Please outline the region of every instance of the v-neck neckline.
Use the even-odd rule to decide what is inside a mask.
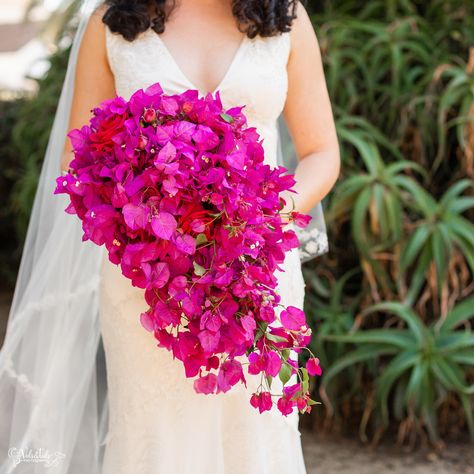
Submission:
[[[145,31],[155,37],[162,47],[177,71],[192,89],[196,90],[203,95],[209,94],[215,95],[216,92],[222,88],[230,75],[243,51],[244,47],[247,43],[248,36],[245,34],[240,42],[224,75],[212,92],[203,91],[192,82],[181,68],[168,47],[159,34],[151,28]]]

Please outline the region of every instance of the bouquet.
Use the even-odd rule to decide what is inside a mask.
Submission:
[[[312,335],[302,310],[293,306],[281,307],[275,272],[289,250],[298,246],[298,239],[288,222],[305,228],[311,217],[292,210],[284,215],[280,212],[286,203],[279,193],[291,189],[295,182],[282,166],[274,168],[264,163],[264,149],[256,129],[248,126],[241,106],[224,110],[218,92],[201,97],[195,89],[174,95],[165,95],[157,82],[146,89],[137,90],[127,101],[118,96],[95,107],[89,124],[68,133],[75,154],[68,172],[57,178],[54,194],[67,193],[70,199],[66,212],[77,215],[82,221],[83,239],[107,247],[109,261],[120,265],[122,274],[136,287],[142,288],[149,309],[139,315],[142,326],[156,338],[158,347],[166,348],[183,364],[186,377],[193,378],[194,391],[205,394],[226,392],[238,383],[246,383],[243,366],[248,364],[247,373],[263,377],[258,390],[251,395],[250,404],[261,412],[272,409],[274,396],[278,409],[285,416],[295,409],[309,413],[314,402],[309,395],[309,375],[321,375],[319,361],[307,347]],[[299,367],[291,352],[299,354],[304,348],[311,353],[305,367]],[[276,376],[282,381],[283,393],[271,394],[271,382]],[[294,373],[298,383],[287,384]]]

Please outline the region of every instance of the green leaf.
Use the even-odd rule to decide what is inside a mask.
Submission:
[[[461,179],[449,187],[449,188],[443,195],[440,200],[440,205],[443,207],[447,206],[457,197],[466,189],[473,186],[473,181],[468,179]]]
[[[392,240],[397,242],[400,240],[402,233],[402,217],[400,201],[394,194],[390,193],[386,193],[384,197],[384,211],[387,218],[388,227],[393,234],[392,236]]]
[[[288,363],[283,363],[280,369],[279,374],[279,378],[283,384],[284,385],[288,382],[291,376],[291,368]]]
[[[453,329],[460,324],[469,320],[474,317],[474,296],[467,298],[460,303],[459,303],[450,311],[440,327],[440,331],[448,331]]]
[[[430,234],[430,230],[428,226],[422,225],[417,228],[403,249],[400,261],[400,267],[402,271],[406,271],[409,265],[411,265],[413,261],[427,241]]]
[[[396,177],[398,185],[405,189],[411,196],[412,199],[411,204],[414,208],[419,210],[423,213],[425,217],[431,217],[436,211],[438,206],[435,200],[422,186],[412,179],[405,176],[400,175]]]
[[[466,365],[471,367],[474,366],[474,350],[468,350],[466,351],[460,351],[450,355],[450,359],[454,362],[458,363],[459,364]]]
[[[291,354],[290,349],[285,349],[281,351],[282,360],[287,361],[290,355]]]
[[[323,375],[323,385],[328,386],[331,380],[343,370],[349,367],[351,367],[360,362],[363,362],[368,360],[372,360],[382,355],[393,354],[398,352],[398,348],[384,344],[374,344],[372,345],[362,346],[344,355],[335,361]]]
[[[410,283],[409,291],[405,299],[404,303],[409,306],[413,305],[419,292],[423,285],[426,279],[426,271],[432,259],[431,245],[426,245],[423,249],[420,256],[419,256],[417,265],[415,270],[412,275],[411,284]]]
[[[388,421],[388,411],[387,400],[393,385],[408,369],[414,365],[419,358],[419,355],[417,351],[412,350],[410,351],[402,352],[392,359],[389,364],[385,367],[377,381],[377,397],[381,407],[381,414],[384,421],[386,424]]]
[[[196,261],[193,261],[194,273],[199,276],[201,276],[205,274],[206,270],[203,266],[199,265]]]
[[[442,237],[439,231],[434,231],[431,237],[431,242],[437,275],[438,292],[441,288],[447,271],[448,261],[446,254],[445,248]]]
[[[288,340],[284,338],[285,337],[275,335],[271,333],[266,333],[265,336],[265,338],[271,341],[276,342],[284,342]]]
[[[474,334],[469,330],[459,330],[449,334],[441,333],[436,339],[436,348],[439,349],[439,355],[447,355],[451,356],[461,350],[466,350],[474,348]]]
[[[355,203],[352,218],[352,230],[354,239],[361,253],[368,256],[370,252],[369,249],[370,249],[367,232],[366,223],[367,214],[371,197],[371,188],[367,187],[359,195]]]
[[[474,394],[474,384],[466,387],[464,374],[456,365],[445,358],[437,357],[431,366],[432,372],[448,390],[454,390],[459,393],[470,394]]]
[[[463,406],[464,411],[468,427],[469,427],[470,437],[473,442],[474,440],[474,418],[472,406],[471,401],[471,397],[468,396],[464,394],[459,394],[460,399]]]
[[[428,364],[423,361],[418,362],[420,363],[415,364],[411,372],[408,384],[406,389],[405,396],[405,400],[408,404],[411,401],[415,401],[416,405],[416,408],[419,408],[420,399],[419,395],[420,395],[422,381],[425,376],[428,369]]]
[[[413,347],[416,342],[410,333],[406,330],[401,330],[393,329],[389,330],[383,329],[371,329],[367,330],[362,330],[346,335],[334,335],[320,336],[321,339],[332,341],[337,341],[358,344],[370,344],[377,343],[391,345],[401,348],[401,349]]]
[[[449,211],[456,214],[460,214],[474,207],[474,197],[461,197],[449,205]]]
[[[431,441],[437,441],[439,437],[437,426],[437,418],[435,408],[435,404],[436,394],[434,390],[434,383],[429,371],[427,371],[422,379],[420,398],[421,414],[428,430]]]
[[[383,311],[387,311],[396,315],[405,321],[418,342],[419,344],[427,337],[428,331],[426,327],[415,312],[407,305],[397,302],[392,302],[388,302],[378,303],[371,306],[364,311],[364,314]]]
[[[303,393],[307,392],[309,387],[309,376],[307,371],[306,368],[302,367],[300,369],[303,375],[302,382],[302,389]]]
[[[196,237],[196,245],[200,245],[207,242],[208,241],[206,236],[207,235],[203,233],[199,233]]]
[[[230,115],[226,113],[221,113],[220,116],[222,119],[228,123],[232,123],[234,120],[234,118]]]
[[[307,369],[304,367],[300,367],[299,369],[302,374],[303,377],[302,378],[303,381],[308,381],[309,379],[309,375]]]

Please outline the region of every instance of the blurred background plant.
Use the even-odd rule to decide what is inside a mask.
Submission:
[[[0,171],[0,235],[2,239],[2,246],[0,252],[0,279],[2,286],[12,289],[15,281],[25,235],[43,158],[45,153],[53,120],[66,70],[70,45],[76,25],[71,19],[74,10],[80,3],[76,0],[72,2],[63,2],[38,29],[38,34],[52,51],[48,58],[49,66],[44,76],[38,79],[30,77],[36,83],[36,93],[32,94],[29,90],[12,92],[5,89],[0,89],[0,157],[2,164]],[[25,10],[23,21],[27,22],[29,17],[42,1],[31,1]]]
[[[454,0],[423,1],[403,0],[375,0],[363,3],[347,0],[312,2],[312,18],[322,51],[329,91],[332,99],[342,151],[343,166],[340,179],[324,204],[329,231],[330,253],[304,266],[307,285],[306,310],[314,329],[313,350],[320,355],[324,373],[313,389],[325,403],[323,410],[313,410],[313,429],[348,431],[358,429],[362,441],[376,443],[386,431],[397,438],[398,442],[413,448],[426,441],[440,448],[446,440],[469,434],[474,442],[474,334],[471,328],[474,318],[474,167],[474,3]]]
[[[339,182],[324,202],[331,252],[303,266],[307,285],[305,309],[314,331],[312,350],[320,356],[324,371],[322,379],[314,382],[314,397],[326,402],[301,419],[318,431],[358,432],[362,441],[376,444],[385,433],[412,448],[426,441],[439,448],[444,441],[469,435],[474,440],[473,408],[474,358],[474,278],[474,3],[460,0],[373,0],[364,3],[353,0],[310,0],[307,4],[320,44],[341,145],[343,166]],[[74,0],[63,0],[41,33],[59,46],[50,59],[51,67],[40,83],[36,96],[0,101],[0,154],[3,165],[0,171],[1,227],[3,243],[0,269],[3,282],[13,287],[32,200],[66,66],[70,34],[75,27],[68,22],[78,3]]]

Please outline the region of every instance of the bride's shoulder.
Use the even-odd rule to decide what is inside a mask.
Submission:
[[[105,34],[106,26],[102,19],[108,7],[104,2],[98,6],[90,13],[84,33],[84,40],[91,44],[95,44],[98,48],[102,44],[105,48]]]
[[[309,15],[305,7],[301,1],[297,0],[296,2],[295,17],[292,23],[292,30],[297,30],[302,28],[306,28],[311,25],[311,20]]]
[[[106,26],[102,19],[109,8],[109,6],[104,2],[99,5],[91,12],[89,20],[89,25],[93,25],[93,27],[101,29],[105,29],[104,27]]]
[[[101,83],[108,92],[112,87],[112,66],[108,52],[107,41],[107,27],[102,18],[109,7],[103,2],[89,13],[81,37],[77,60],[77,69],[79,75],[91,75],[95,77],[101,77]]]
[[[315,31],[310,16],[301,1],[297,1],[296,12],[296,16],[292,23],[291,30],[289,33],[291,46],[290,47],[290,54],[301,50],[305,50],[319,46]]]
[[[109,28],[103,19],[109,7],[104,1],[100,5],[90,12],[84,31],[81,42],[81,55],[84,56],[89,64],[103,63],[110,66],[110,59],[108,54],[110,39],[110,32]]]

